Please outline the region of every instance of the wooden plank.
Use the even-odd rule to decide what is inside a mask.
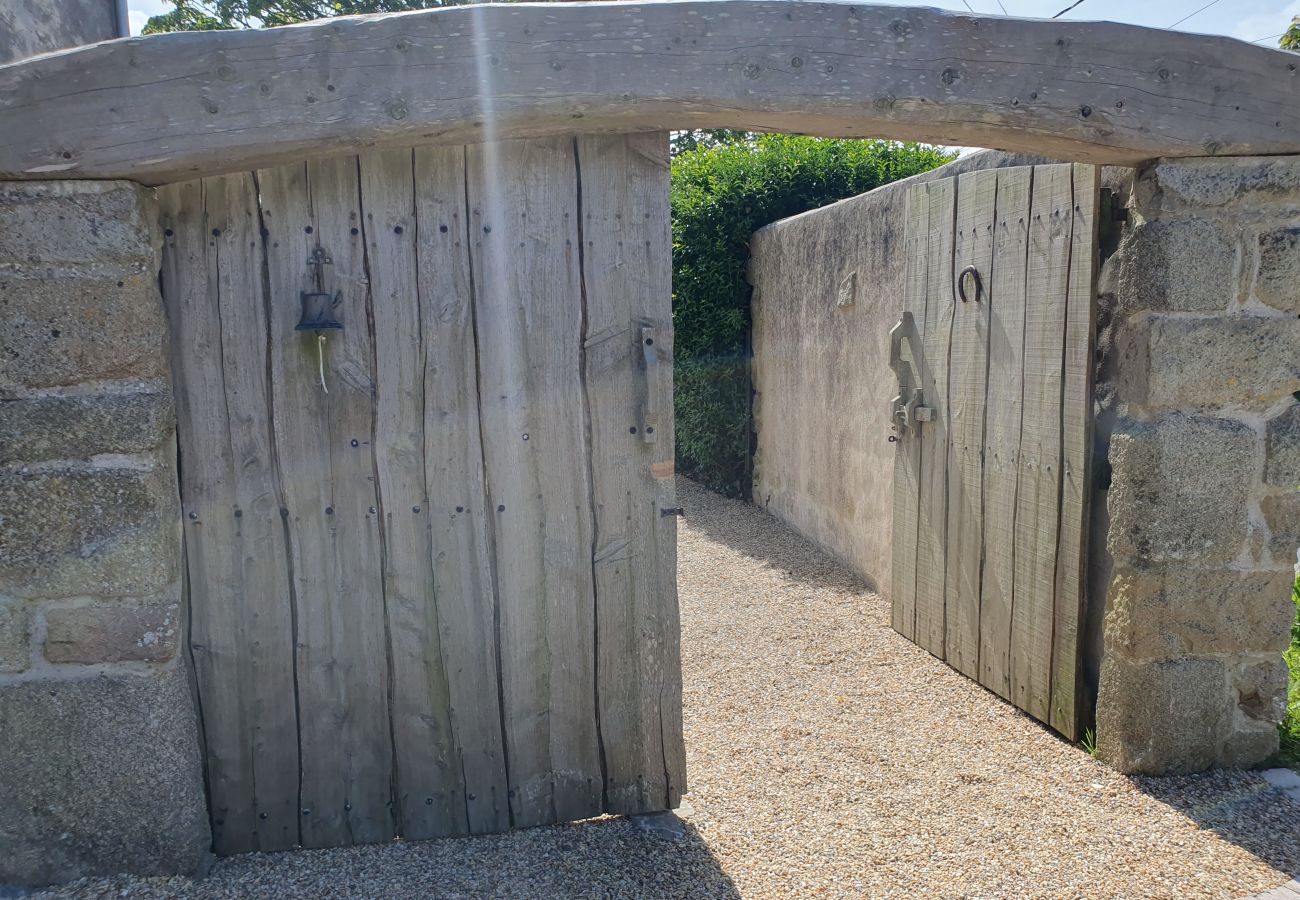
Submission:
[[[672,346],[668,135],[652,134],[575,139],[580,178],[582,269],[586,317],[583,372],[591,438],[590,467],[595,508],[596,690],[605,772],[605,810],[627,815],[670,808],[669,782],[681,783],[685,773],[681,755],[665,752],[683,743],[680,717],[663,715],[665,674],[681,666],[668,630],[676,627],[676,584],[661,571],[655,536],[671,546],[675,519],[660,512],[676,507],[670,422]]]
[[[1067,165],[1036,166],[1032,193],[1027,272],[1027,304],[1024,343],[1025,351],[1020,483],[1016,509],[1014,595],[1010,657],[1012,702],[1040,721],[1050,721],[1050,686],[1056,579],[1056,555],[1060,505],[1062,348],[1068,288],[1072,210],[1071,166]]]
[[[129,27],[126,21],[118,22],[118,4],[113,0],[24,0],[0,4],[0,63],[6,63],[35,55],[129,35]],[[125,4],[121,13],[125,17]]]
[[[1300,154],[1300,104],[1286,52],[1229,39],[1105,22],[1037,21],[889,5],[813,4],[792,0],[653,0],[634,4],[484,5],[272,29],[170,34],[95,45],[0,67],[0,178],[128,178],[152,184],[288,162],[303,155],[352,152],[356,146],[408,146],[421,142],[461,143],[481,141],[486,110],[497,139],[564,134],[574,128],[572,97],[582,97],[582,130],[589,132],[721,127],[999,147],[1073,161],[1123,165],[1163,156]]]
[[[214,242],[207,227],[202,181],[171,185],[158,193],[160,223],[164,230],[160,285],[168,318],[171,356],[185,363],[171,367],[178,421],[179,483],[185,526],[185,560],[191,588],[190,637],[196,684],[204,721],[204,755],[214,847],[220,853],[246,852],[256,848],[252,746],[242,703],[245,693],[241,655],[245,649],[238,608],[240,588],[230,501],[235,476],[228,420],[224,413],[225,392]]]
[[[176,389],[191,604],[191,646],[202,709],[215,848],[220,853],[286,849],[298,843],[297,798],[298,767],[292,625],[284,536],[273,473],[266,374],[266,328],[256,196],[250,175],[240,175],[170,188],[160,195],[164,233],[163,291],[170,324]]]
[[[300,822],[303,846],[316,847],[387,840],[396,834],[391,805],[392,758],[378,503],[371,452],[373,370],[356,162],[353,158],[269,170],[259,174],[271,296],[271,360],[276,447],[288,518],[297,618],[297,678],[300,706],[301,788]],[[328,394],[319,381],[317,336],[296,331],[300,292],[322,290],[341,293],[338,313],[345,330],[331,333],[324,352]],[[328,265],[309,264],[317,248],[329,256]]]
[[[431,524],[437,516],[430,506],[426,483],[424,396],[427,347],[418,287],[417,241],[425,237],[417,226],[412,151],[397,150],[364,154],[359,159],[361,209],[370,299],[368,314],[373,330],[374,401],[373,454],[378,490],[385,607],[388,619],[388,650],[391,663],[391,708],[398,830],[405,838],[427,838],[468,832],[462,770],[454,750],[450,716],[450,699],[435,596]]]
[[[1021,428],[1026,298],[1026,267],[1033,167],[998,169],[997,209],[990,303],[988,391],[984,459],[984,544],[985,560],[981,586],[980,629],[980,682],[1004,698],[1010,699],[1010,649],[1015,563],[1015,517],[1019,476],[1019,451]]]
[[[968,265],[976,268],[982,288],[967,288],[965,301],[955,303],[949,352],[947,477],[948,481],[945,657],[951,666],[974,679],[979,676],[981,570],[983,559],[983,458],[990,305],[986,299],[992,287],[992,253],[998,179],[996,169],[966,173],[958,178],[956,224],[954,234],[953,283]]]
[[[593,509],[589,479],[583,463],[589,449],[581,399],[582,321],[576,168],[571,138],[475,145],[466,150],[480,378],[480,412],[489,499],[495,511],[494,537],[498,595],[503,710],[514,825],[525,826],[585,817],[601,812],[603,775],[595,717],[593,538]]]
[[[922,424],[917,423],[908,428],[897,428],[894,471],[893,532],[891,590],[891,622],[893,629],[914,641],[916,634],[917,541],[918,506],[920,495]],[[916,358],[924,338],[927,285],[927,257],[930,235],[927,185],[920,183],[909,187],[907,202],[907,221],[905,235],[906,270],[903,311],[912,315],[913,330],[900,345],[902,363],[907,366],[911,384],[919,390],[921,383],[921,361]]]
[[[948,361],[955,303],[952,280],[953,240],[957,194],[956,179],[940,179],[928,184],[930,238],[927,257],[927,289],[922,370],[923,397],[932,414],[932,421],[922,427],[921,468],[917,545],[916,642],[936,656],[945,658],[945,602],[947,519],[946,458],[948,439]]]
[[[490,535],[491,520],[485,486],[478,406],[479,396],[466,210],[464,148],[418,148],[414,154],[414,194],[417,225],[417,286],[425,347],[423,381],[423,451],[438,624],[447,682],[455,760],[464,775],[466,828],[472,833],[501,832],[511,825],[499,693],[499,662],[495,628],[495,602]]]
[[[1097,251],[1096,239],[1100,184],[1099,171],[1095,166],[1072,166],[1073,188],[1071,243],[1066,314],[1063,338],[1062,451],[1061,507],[1053,637],[1050,725],[1070,740],[1077,740],[1079,723],[1077,714],[1081,659],[1079,636],[1085,594],[1086,538],[1088,531],[1088,477],[1091,470],[1091,435]]]

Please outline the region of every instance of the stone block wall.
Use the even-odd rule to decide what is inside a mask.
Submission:
[[[1287,674],[1282,658],[1295,612],[1289,598],[1300,527],[1300,158],[1165,160],[1139,171],[1129,188],[1130,220],[1117,252],[1107,260],[1100,279],[1099,340],[1103,360],[1098,382],[1099,432],[1109,440],[1109,487],[1103,503],[1108,522],[1092,574],[1094,591],[1104,592],[1104,634],[1097,713],[1098,750],[1106,761],[1127,772],[1171,772],[1260,763],[1277,750],[1277,724],[1284,711]]]
[[[83,182],[0,183],[0,799],[0,883],[42,884],[98,873],[193,871],[205,857],[210,843],[193,701],[184,663],[175,424],[165,353],[166,328],[157,279],[159,249],[150,191],[129,183]]]

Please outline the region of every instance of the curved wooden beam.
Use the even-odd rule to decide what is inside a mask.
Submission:
[[[278,29],[162,35],[106,42],[0,67],[0,178],[125,178],[160,183],[371,146],[469,142],[562,133],[717,127],[916,140],[1036,152],[1066,160],[1127,165],[1151,157],[1300,153],[1300,56],[1227,39],[1114,24],[959,15],[931,9],[795,0],[659,0],[647,3],[490,4],[324,21]]]

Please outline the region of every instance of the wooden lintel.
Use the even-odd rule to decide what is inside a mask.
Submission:
[[[171,34],[111,41],[0,66],[0,178],[123,178],[157,184],[373,147],[466,143],[555,134],[721,127],[985,146],[1100,164],[1131,164],[1159,156],[1300,154],[1300,56],[1231,39],[1109,23],[1001,18],[919,8],[795,0],[658,0],[654,2],[490,4],[327,20],[287,28]]]

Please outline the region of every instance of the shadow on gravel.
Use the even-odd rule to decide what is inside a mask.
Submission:
[[[1138,789],[1180,813],[1197,825],[1240,847],[1274,868],[1300,879],[1300,806],[1268,783],[1257,772],[1223,769],[1194,775],[1167,777],[1130,776],[1128,780]]]
[[[760,507],[714,493],[685,477],[677,477],[677,500],[691,526],[709,537],[769,567],[783,571],[788,577],[814,586],[853,591],[860,594],[875,594],[876,586],[851,573],[825,550],[801,535]],[[746,515],[726,515],[729,510],[745,509]]]
[[[625,818],[605,818],[564,825],[526,829],[499,835],[233,856],[216,861],[206,879],[120,877],[82,881],[30,894],[30,898],[95,898],[129,896],[133,900],[245,898],[382,898],[393,900],[423,898],[600,898],[614,897],[739,899],[740,894],[698,832],[686,822],[678,840],[646,832]]]

